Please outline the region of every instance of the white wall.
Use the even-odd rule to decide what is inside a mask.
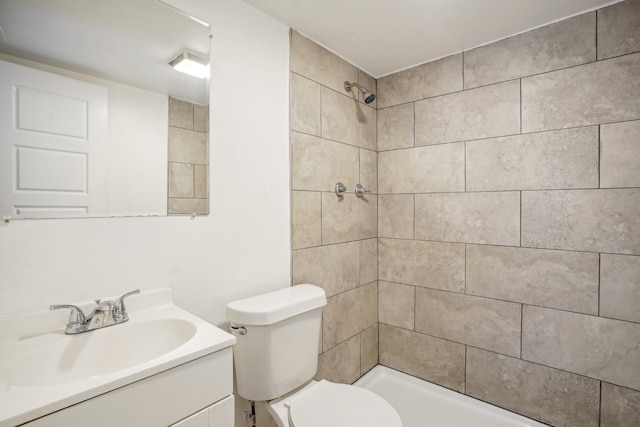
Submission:
[[[288,109],[288,28],[270,19],[238,0],[168,0],[171,4],[212,24],[211,141],[211,213],[209,217],[117,218],[61,220],[26,220],[0,224],[0,316],[47,309],[49,304],[81,301],[114,295],[136,288],[146,289],[167,286],[173,288],[176,303],[216,325],[224,324],[226,303],[234,299],[290,285]]]

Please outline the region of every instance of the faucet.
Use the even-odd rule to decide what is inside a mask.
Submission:
[[[67,334],[76,334],[117,324],[127,322],[129,318],[124,302],[125,298],[132,295],[141,293],[139,289],[126,293],[114,301],[103,301],[96,299],[96,305],[89,315],[85,315],[79,307],[69,304],[51,305],[50,310],[69,308],[71,311],[68,323],[65,332]]]

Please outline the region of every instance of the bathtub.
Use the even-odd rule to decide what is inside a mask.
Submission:
[[[548,427],[547,425],[530,419],[431,383],[386,367],[379,364],[357,381],[355,385],[368,389],[378,394],[388,401],[397,411],[402,419],[403,427]]]

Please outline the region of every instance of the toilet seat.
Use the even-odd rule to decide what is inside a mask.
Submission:
[[[391,427],[401,427],[402,423],[398,414],[388,402],[378,395],[364,388],[343,384],[332,383],[326,380],[322,380],[311,387],[292,397],[289,403],[289,422],[292,427]]]

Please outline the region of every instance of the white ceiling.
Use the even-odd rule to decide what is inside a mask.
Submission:
[[[244,1],[317,42],[375,77],[379,77],[445,56],[485,44],[619,1],[615,0],[244,0]]]

